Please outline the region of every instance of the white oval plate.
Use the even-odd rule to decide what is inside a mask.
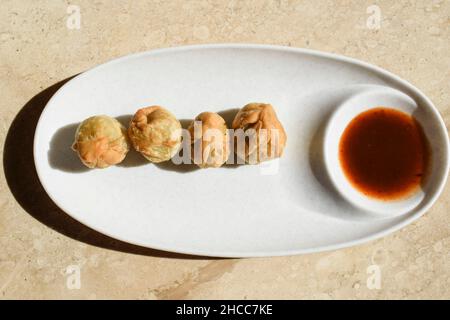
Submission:
[[[360,61],[336,55],[295,48],[260,45],[226,44],[182,47],[158,50],[131,55],[111,61],[79,75],[66,84],[52,97],[42,114],[35,133],[34,152],[36,168],[44,188],[55,203],[71,216],[93,229],[120,240],[139,245],[163,250],[209,256],[238,257],[287,255],[328,250],[354,245],[386,235],[417,219],[434,203],[444,186],[448,171],[448,138],[444,123],[430,100],[409,83],[381,69]],[[125,121],[140,107],[157,104],[167,107],[180,119],[191,119],[203,111],[224,111],[225,116],[232,117],[232,109],[239,108],[249,102],[267,102],[274,105],[288,135],[288,144],[277,170],[276,163],[198,170],[167,164],[158,166],[142,161],[139,154],[130,153],[124,164],[103,170],[85,170],[70,147],[77,123],[94,114],[107,114]],[[424,195],[421,203],[404,214],[380,219],[346,201],[330,181],[323,160],[323,132],[329,118],[339,105],[368,86],[384,86],[404,92],[418,104],[414,113],[422,124],[432,147],[433,157],[432,171],[423,191]]]

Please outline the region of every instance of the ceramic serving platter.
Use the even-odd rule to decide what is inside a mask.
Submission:
[[[35,133],[34,154],[37,172],[44,188],[55,203],[69,215],[86,225],[109,236],[134,244],[163,250],[200,255],[230,257],[271,256],[297,254],[335,249],[355,245],[384,236],[410,223],[424,214],[437,199],[444,186],[448,171],[448,135],[443,121],[430,100],[411,84],[384,70],[363,62],[337,55],[295,48],[260,45],[228,44],[194,46],[164,49],[129,55],[98,66],[70,80],[49,101],[41,116]],[[282,159],[257,165],[229,165],[216,169],[197,169],[189,165],[177,166],[170,162],[157,165],[146,162],[137,152],[131,152],[122,164],[102,170],[85,169],[70,148],[77,125],[85,118],[98,114],[108,114],[125,123],[138,108],[151,105],[161,105],[172,111],[184,125],[202,111],[216,111],[229,121],[240,107],[250,102],[267,102],[274,106],[289,138]],[[432,162],[426,181],[414,197],[402,203],[378,204],[357,197],[342,179],[336,159],[336,145],[343,127],[358,111],[380,105],[398,108],[414,115],[423,127],[432,151]]]

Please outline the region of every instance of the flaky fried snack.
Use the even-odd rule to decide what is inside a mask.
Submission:
[[[287,138],[286,133],[271,104],[257,103],[251,103],[246,105],[238,112],[233,121],[232,126],[234,130],[235,142],[235,151],[238,157],[245,160],[247,163],[254,164],[264,161],[274,159],[282,156],[286,144]]]
[[[77,129],[75,136],[75,140],[71,148],[77,152],[80,159],[84,165],[90,168],[105,168],[120,163],[125,157],[129,149],[129,145],[125,128],[115,119],[104,115],[100,115],[91,117],[81,122]]]
[[[188,128],[191,139],[191,157],[195,164],[202,168],[214,167],[215,168],[222,166],[227,160],[230,152],[229,143],[229,136],[227,127],[224,119],[219,114],[212,112],[203,112],[198,115]]]
[[[135,114],[130,123],[128,130],[128,135],[134,148],[150,161],[156,163],[166,161],[172,158],[179,149],[181,142],[181,123],[169,111],[159,106],[152,106],[140,109]]]

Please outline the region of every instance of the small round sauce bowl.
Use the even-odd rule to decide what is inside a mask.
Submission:
[[[419,205],[425,197],[425,193],[420,185],[404,197],[396,199],[388,200],[381,199],[369,196],[359,190],[352,184],[344,171],[340,157],[340,142],[345,130],[352,120],[363,112],[376,108],[387,108],[397,110],[412,116],[417,111],[418,107],[415,101],[407,95],[397,90],[381,86],[360,86],[355,89],[354,93],[337,108],[331,116],[325,129],[323,149],[325,164],[331,180],[338,192],[348,201],[365,212],[380,217],[390,217],[407,213]]]

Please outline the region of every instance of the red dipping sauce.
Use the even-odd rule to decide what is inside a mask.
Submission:
[[[427,141],[422,128],[418,122],[410,115],[394,109],[382,107],[378,107],[364,112],[355,117],[347,126],[340,140],[339,147],[339,154],[340,162],[346,177],[356,189],[368,196],[383,200],[394,200],[406,197],[413,193],[422,184],[429,160],[429,150]]]

